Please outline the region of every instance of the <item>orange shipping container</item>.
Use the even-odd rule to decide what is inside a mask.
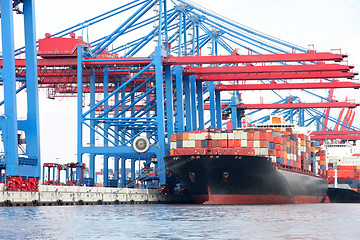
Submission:
[[[184,132],[183,134],[182,132],[182,140],[189,140],[189,133],[188,132]]]

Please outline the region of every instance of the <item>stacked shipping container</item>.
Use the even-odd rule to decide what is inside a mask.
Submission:
[[[351,188],[351,189],[355,191],[360,192],[360,166],[338,166],[337,173],[337,183],[340,184],[348,184]],[[328,170],[328,175],[329,183],[332,184],[335,182],[335,170]]]
[[[242,155],[261,156],[270,158],[273,164],[287,168],[294,168],[306,171],[325,175],[325,170],[318,168],[319,164],[315,161],[316,149],[313,143],[310,141],[309,136],[295,131],[291,128],[253,128],[255,129],[231,130],[224,131],[217,129],[206,131],[192,131],[171,135],[170,144],[170,156],[183,155],[202,155],[206,154],[223,155]]]

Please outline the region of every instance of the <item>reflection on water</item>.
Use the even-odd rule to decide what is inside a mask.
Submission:
[[[216,206],[192,205],[126,205],[104,206],[67,206],[45,207],[24,207],[0,208],[0,239],[360,239],[360,204],[302,204],[296,205],[233,206],[228,205]]]

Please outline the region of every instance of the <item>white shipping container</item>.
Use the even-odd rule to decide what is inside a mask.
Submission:
[[[241,138],[241,132],[240,131],[236,131],[235,133],[234,131],[234,139],[236,140],[240,140]]]
[[[227,133],[221,133],[221,140],[227,140],[228,138],[227,139],[228,135]]]
[[[201,140],[206,140],[207,136],[208,138],[209,133],[205,132],[201,133]]]
[[[260,148],[254,148],[255,154],[257,156],[261,155],[260,150]]]
[[[247,147],[247,140],[241,140],[241,147]]]
[[[260,141],[258,140],[254,140],[254,148],[260,148]]]
[[[228,138],[230,140],[234,140],[235,138],[235,134],[233,133],[228,133],[227,139]]]
[[[0,191],[4,191],[4,183],[0,183]]]
[[[268,150],[268,148],[260,148],[260,155],[268,156],[269,155]]]
[[[189,143],[188,147],[191,148],[195,148],[196,144],[195,146],[195,140],[190,140]]]
[[[195,140],[196,134],[194,133],[189,133],[189,140]]]
[[[270,156],[271,160],[272,163],[276,163],[276,156]]]
[[[203,140],[201,139],[202,135],[201,133],[196,133],[195,136],[195,140]]]
[[[170,142],[170,149],[176,149],[177,147],[177,143],[175,142]]]
[[[241,132],[241,138],[239,139],[243,140],[247,140],[248,139],[247,134],[247,132]]]
[[[221,133],[215,133],[214,136],[214,140],[221,140]]]
[[[183,140],[182,144],[183,142],[183,148],[188,148],[189,146],[189,140]]]

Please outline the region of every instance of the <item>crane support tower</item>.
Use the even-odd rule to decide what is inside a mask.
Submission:
[[[1,103],[4,109],[0,117],[0,127],[4,152],[1,155],[0,169],[2,168],[3,173],[0,177],[0,182],[3,181],[7,183],[9,189],[16,190],[37,190],[37,181],[40,176],[40,151],[39,128],[38,80],[36,40],[35,27],[35,19],[34,0],[25,0],[19,1],[1,0],[1,18],[2,40],[2,57],[3,67],[0,71],[0,79],[3,83],[3,94],[4,98]],[[24,84],[18,88],[16,82],[20,79],[16,78],[14,39],[14,27],[13,14],[14,12],[22,14],[24,19],[25,46],[22,50],[26,57],[26,77],[22,80]],[[26,96],[27,116],[25,120],[18,120],[18,105],[16,95],[21,92],[25,92]]]

